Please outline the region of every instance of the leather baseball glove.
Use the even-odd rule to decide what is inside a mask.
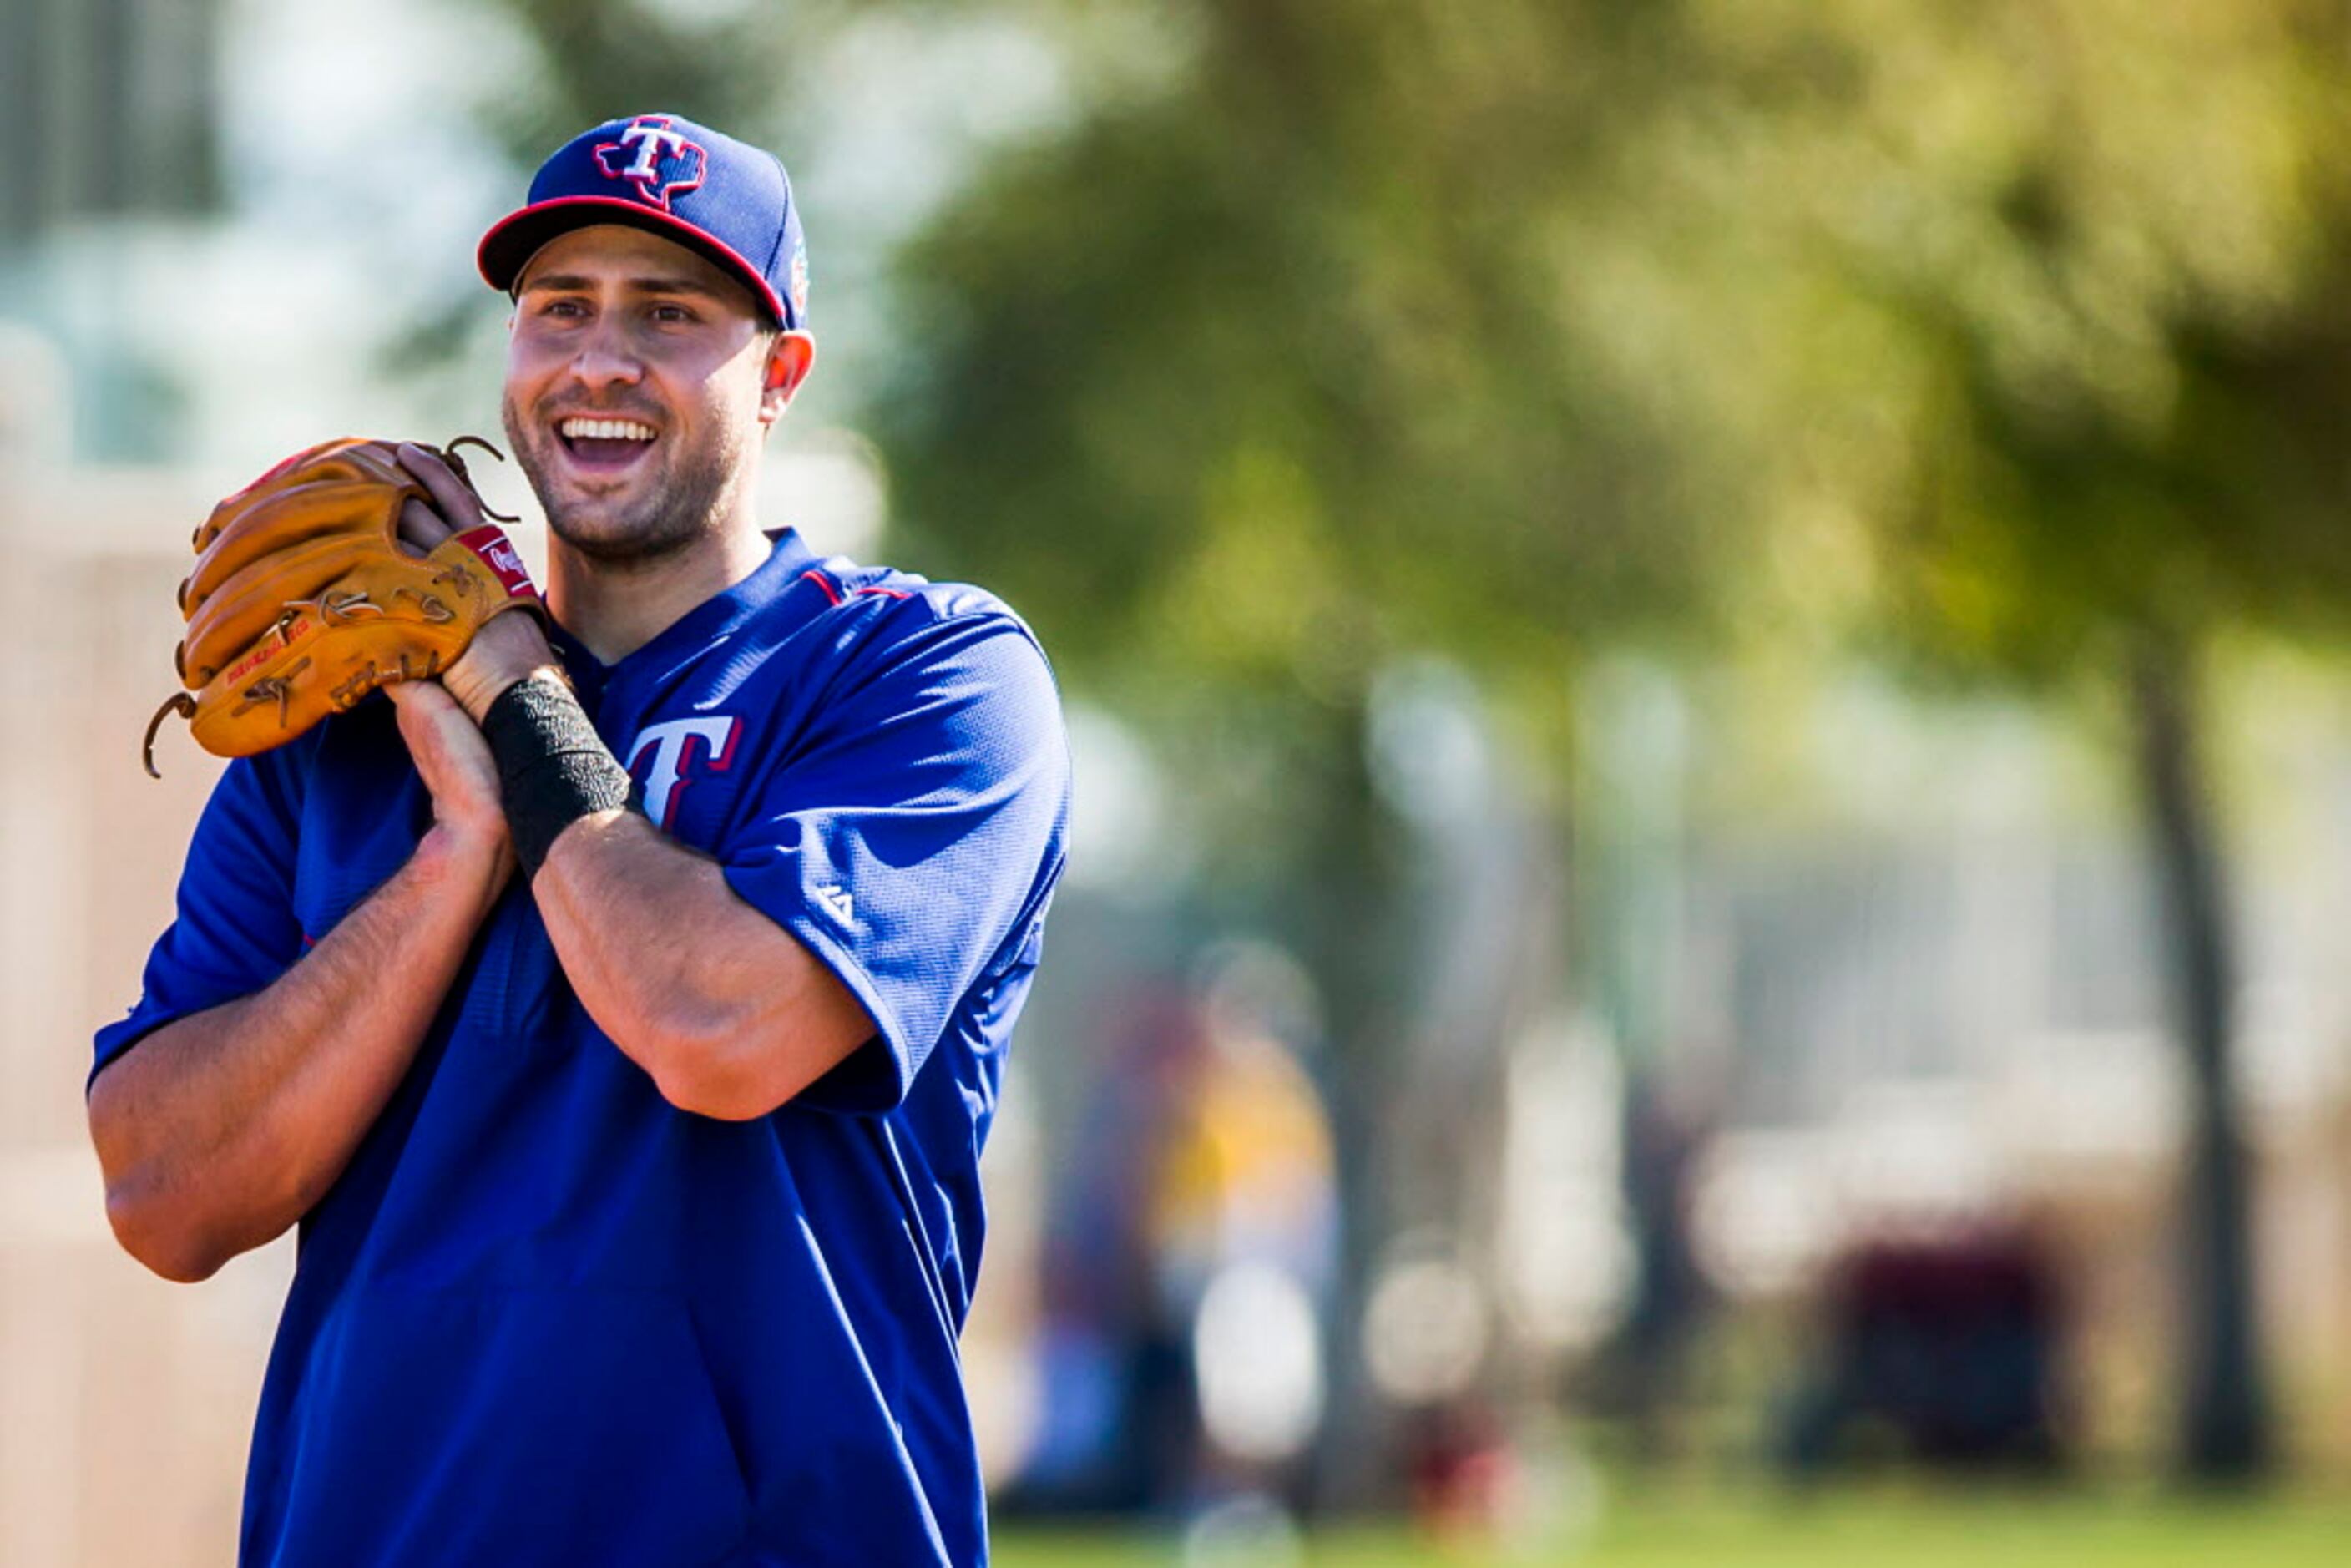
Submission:
[[[394,444],[344,438],[300,452],[219,504],[193,537],[198,561],[178,595],[187,629],[174,657],[186,691],[173,694],[150,721],[142,752],[153,777],[152,741],[166,714],[187,716],[194,739],[214,755],[234,758],[266,751],[303,733],[329,714],[350,708],[381,685],[434,676],[456,658],[489,618],[517,607],[545,612],[526,569],[501,528],[487,523],[452,536],[426,554],[402,545],[398,529],[402,508],[412,498],[431,506],[431,494],[398,461]],[[501,456],[479,438],[463,437],[437,454],[470,488],[471,479],[454,449],[469,442]]]

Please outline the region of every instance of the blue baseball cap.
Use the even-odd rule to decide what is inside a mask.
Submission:
[[[643,229],[695,251],[747,285],[777,326],[802,330],[807,320],[808,275],[805,244],[788,175],[776,156],[675,115],[654,113],[615,119],[573,139],[544,162],[532,182],[526,204],[500,220],[485,234],[476,254],[480,272],[491,286],[510,294],[529,258],[564,231],[597,224],[619,224]]]

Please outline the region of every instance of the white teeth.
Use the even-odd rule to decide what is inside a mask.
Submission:
[[[569,439],[627,440],[647,442],[654,440],[656,432],[648,425],[631,420],[576,418],[560,421],[558,433]]]

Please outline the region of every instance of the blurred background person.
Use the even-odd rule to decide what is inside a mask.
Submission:
[[[1323,1412],[1325,1320],[1332,1310],[1338,1218],[1330,1126],[1317,1090],[1292,1050],[1236,998],[1218,998],[1213,977],[1205,985],[1135,995],[1121,1011],[1115,1054],[1075,1135],[1050,1240],[1040,1344],[1045,1371],[1044,1427],[1014,1503],[1073,1511],[1129,1510],[1179,1516],[1235,1493],[1265,1494],[1294,1506]]]

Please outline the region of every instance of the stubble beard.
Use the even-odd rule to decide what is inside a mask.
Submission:
[[[604,501],[586,502],[554,491],[549,477],[555,455],[547,449],[559,439],[542,421],[526,424],[511,399],[501,409],[505,431],[556,538],[573,551],[605,567],[649,567],[684,551],[717,532],[731,481],[741,465],[722,426],[696,450],[674,450],[655,471],[640,481],[640,493],[615,513]]]

